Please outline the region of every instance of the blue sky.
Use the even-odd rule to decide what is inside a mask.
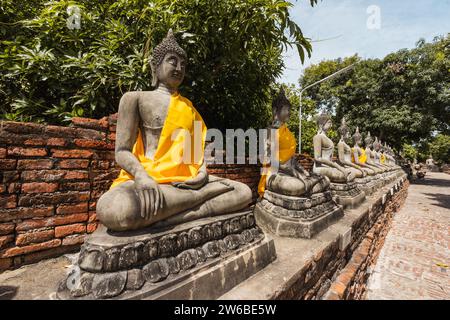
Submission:
[[[412,48],[421,37],[430,42],[436,35],[444,35],[450,32],[450,0],[320,0],[316,6],[311,7],[308,0],[292,0],[294,6],[290,11],[292,19],[300,26],[305,36],[312,39],[313,51],[310,59],[306,58],[305,62],[302,66],[296,49],[289,49],[284,55],[286,68],[280,82],[296,83],[303,69],[312,63],[317,63],[325,59],[331,59],[350,56],[356,53],[363,58],[381,58],[389,53],[404,48]],[[373,11],[367,14],[368,7],[375,5],[380,9],[380,28],[367,28],[367,20],[373,17]]]

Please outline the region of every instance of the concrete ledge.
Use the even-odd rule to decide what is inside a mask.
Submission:
[[[391,199],[390,189],[395,184],[401,185],[407,177],[403,176],[395,181],[379,189],[372,195],[367,197],[365,202],[355,209],[345,210],[345,215],[337,222],[310,239],[292,238],[273,236],[277,253],[277,259],[265,268],[223,295],[218,299],[244,300],[291,299],[304,299],[319,298],[327,292],[336,273],[346,265],[354,251],[377,218],[383,212],[386,203]]]

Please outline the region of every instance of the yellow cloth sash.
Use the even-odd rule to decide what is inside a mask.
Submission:
[[[295,153],[296,147],[296,141],[295,137],[292,133],[287,127],[284,123],[281,127],[276,130],[276,139],[278,139],[278,149],[279,147],[277,158],[277,162],[284,163],[293,157]],[[267,176],[271,173],[269,168],[265,165],[263,166],[267,168],[267,174],[262,174],[258,186],[258,194],[262,197],[264,193],[265,189]]]
[[[366,163],[367,157],[365,150],[366,149],[360,148],[361,152],[361,155],[358,156],[359,163],[364,164]],[[352,162],[355,163],[354,152],[355,151],[353,147],[352,149]]]
[[[143,166],[145,170],[155,181],[159,183],[182,182],[195,177],[199,169],[203,163],[204,152],[207,128],[202,118],[190,101],[177,93],[171,96],[167,114],[153,159],[149,159],[145,157],[144,145],[141,132],[139,129],[137,139],[133,147],[132,152]],[[132,175],[122,169],[119,175],[113,182],[110,189],[128,180],[135,179]],[[196,126],[202,130],[197,133],[198,137],[194,135],[194,121],[198,121],[201,126]],[[190,161],[186,161],[189,156],[189,152],[185,155],[185,146],[189,146],[189,137],[190,139]],[[198,145],[201,137],[201,147],[195,144],[196,139]],[[193,156],[197,152],[197,159]],[[185,129],[181,130],[175,131],[178,129]]]
[[[383,154],[381,154],[380,159],[381,164],[384,164],[386,159],[385,155]]]

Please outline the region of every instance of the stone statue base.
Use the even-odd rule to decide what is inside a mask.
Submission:
[[[365,194],[358,188],[356,183],[353,181],[346,183],[330,183],[330,189],[332,193],[334,199],[338,204],[342,205],[344,209],[347,208],[355,208],[359,206],[365,199]]]
[[[61,282],[57,291],[57,298],[63,299],[215,299],[263,268],[274,260],[276,256],[273,240],[267,236],[256,226],[254,216],[250,210],[242,212],[198,220],[163,229],[148,228],[135,231],[120,232],[111,232],[102,226],[87,239],[80,252],[78,262],[66,279]]]
[[[268,231],[279,236],[302,238],[311,238],[316,234],[324,229],[343,215],[342,207],[338,205],[333,201],[331,192],[317,193],[308,198],[295,197],[282,195],[266,190],[263,198],[259,200],[255,206],[254,211],[255,217],[259,226]]]
[[[377,184],[373,176],[365,176],[367,177],[359,178],[355,178],[355,182],[358,188],[359,189],[364,192],[366,196],[369,196],[373,194],[377,189]]]

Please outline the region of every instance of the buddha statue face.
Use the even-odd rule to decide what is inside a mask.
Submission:
[[[341,121],[341,125],[338,129],[339,132],[341,136],[341,141],[347,142],[346,141],[349,136],[349,129],[346,123],[345,117],[343,117]]]
[[[319,129],[319,131],[328,132],[332,125],[331,117],[327,114],[325,113],[323,113],[318,117],[317,122]]]
[[[359,127],[357,127],[355,132],[353,136],[353,140],[356,145],[359,145],[361,143],[362,139],[362,137],[359,131]]]
[[[185,59],[176,53],[172,52],[168,52],[163,59],[162,63],[157,67],[156,74],[159,83],[162,83],[171,88],[177,88],[182,82],[184,78],[185,74],[185,67],[186,63]]]
[[[277,97],[273,100],[272,105],[272,110],[275,124],[281,124],[285,123],[289,120],[290,116],[291,104],[285,95],[285,93],[283,89],[281,89]]]
[[[154,50],[150,62],[152,73],[152,86],[156,87],[161,83],[170,88],[176,89],[182,82],[184,78],[187,58],[185,51],[179,46],[171,29],[170,29],[165,37],[160,44],[157,45]]]

